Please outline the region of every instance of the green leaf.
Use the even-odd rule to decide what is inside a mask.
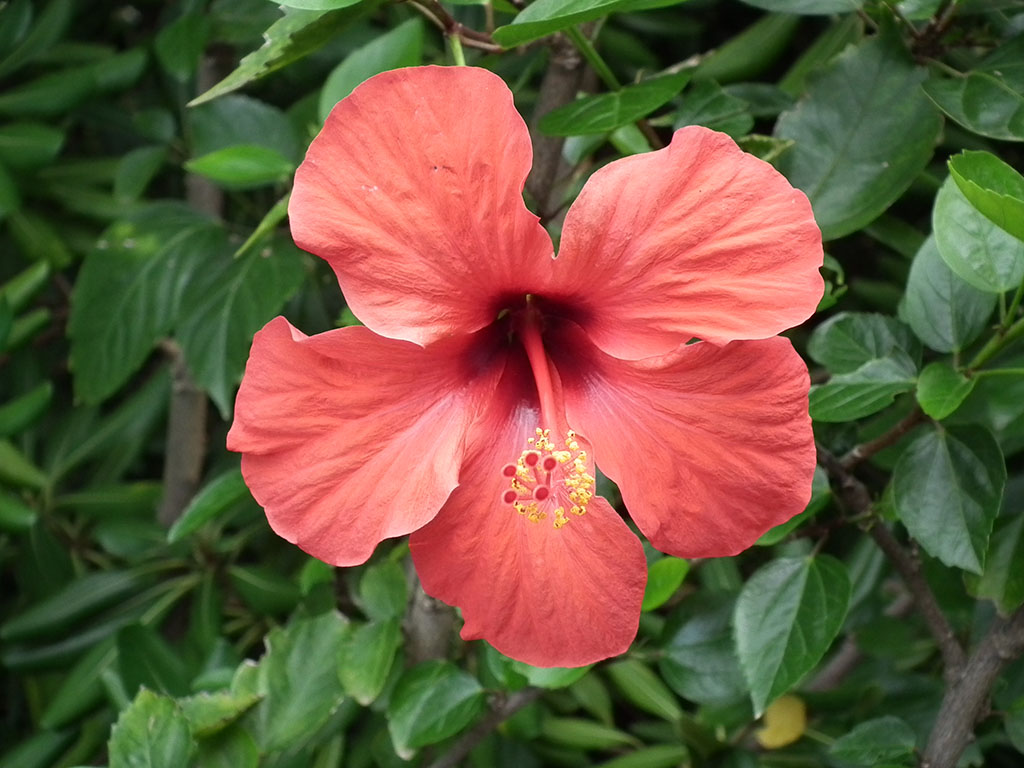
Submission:
[[[116,603],[129,595],[135,594],[151,582],[151,578],[142,570],[123,570],[119,571],[99,571],[80,576],[46,599],[32,604],[24,611],[6,621],[0,629],[0,637],[6,640],[17,640],[64,637],[74,625],[80,625],[83,620]]]
[[[179,654],[151,627],[135,624],[124,627],[117,634],[117,657],[121,680],[125,691],[131,696],[141,687],[174,696],[181,696],[188,692],[189,681],[185,666]]]
[[[799,19],[791,15],[781,14],[770,14],[762,17],[729,39],[702,58],[694,75],[695,79],[716,81],[721,84],[761,79],[761,75],[786,51],[800,23]]]
[[[958,352],[966,348],[987,326],[997,301],[996,293],[978,290],[950,269],[939,253],[934,237],[929,237],[914,257],[908,279],[901,314],[917,336],[929,347],[940,352]]]
[[[37,19],[30,32],[22,38],[18,44],[0,63],[0,78],[5,78],[51,49],[54,44],[63,37],[72,19],[75,8],[74,0],[50,0]],[[5,22],[10,23],[14,20],[6,17]],[[14,7],[3,10],[14,11]]]
[[[139,198],[167,160],[168,148],[157,145],[137,148],[125,154],[119,162],[114,183],[114,195],[117,200],[128,202],[134,201]]]
[[[207,276],[218,254],[229,253],[225,234],[216,224],[181,205],[157,203],[108,228],[94,251],[87,256],[78,277],[72,299],[69,333],[71,340],[70,360],[77,397],[88,403],[98,403],[117,390],[141,364],[157,341],[173,328],[186,285],[190,291],[197,276]]]
[[[916,369],[908,357],[889,357],[868,362],[854,372],[832,376],[827,383],[811,387],[809,399],[810,416],[816,421],[827,422],[851,421],[880,411],[892,403],[896,395],[913,390],[916,378]]]
[[[400,755],[410,756],[417,748],[436,743],[457,733],[471,723],[484,708],[485,700],[484,690],[476,679],[449,662],[437,660],[424,662],[406,671],[399,681],[391,697],[387,712],[388,726],[396,752]]]
[[[596,768],[675,768],[686,763],[689,753],[683,745],[665,744],[642,748],[630,753],[599,764]]]
[[[946,564],[980,574],[993,525],[998,512],[1006,478],[1006,469],[999,445],[986,429],[971,426],[933,429],[920,434],[904,452],[895,466],[892,479],[894,501],[897,514],[910,533],[926,551]]]
[[[816,466],[812,481],[812,496],[806,508],[800,513],[786,522],[774,527],[761,536],[756,543],[760,546],[773,546],[787,537],[790,532],[815,515],[828,504],[832,497],[831,489],[827,474],[821,466]]]
[[[423,23],[418,17],[406,21],[349,54],[328,76],[319,97],[319,116],[323,122],[337,102],[349,95],[355,87],[369,78],[384,71],[418,65],[422,62],[424,31]]]
[[[177,701],[188,721],[192,734],[198,738],[207,738],[221,731],[239,718],[260,701],[259,695],[241,695],[228,691],[219,691],[215,692],[203,692]]]
[[[24,503],[20,498],[0,489],[0,531],[7,533],[22,533],[28,530],[33,526],[37,519],[36,511]]]
[[[363,706],[369,706],[383,691],[395,662],[402,640],[400,620],[396,619],[370,622],[350,629],[339,648],[338,673],[345,692]]]
[[[300,160],[305,149],[292,123],[283,111],[262,101],[244,95],[232,94],[210,103],[206,103],[189,111],[188,122],[191,139],[191,155],[198,157],[239,145],[255,145],[274,150],[283,157],[293,161]]]
[[[1010,141],[1024,141],[1024,95],[1015,90],[1000,78],[988,72],[974,71],[964,77],[948,78],[933,77],[923,84],[923,90],[938,107],[952,119],[972,132],[995,139]]]
[[[898,199],[930,159],[942,123],[932,104],[920,92],[919,85],[925,75],[910,61],[900,40],[882,34],[845,51],[811,83],[806,96],[792,112],[783,113],[776,125],[776,136],[795,141],[795,146],[780,158],[780,168],[793,184],[807,193],[826,241],[850,234],[868,224]]]
[[[808,343],[808,353],[817,362],[823,365],[834,374],[852,373],[871,361],[889,357],[909,359],[914,366],[920,359],[920,346],[909,328],[893,318],[878,314],[845,312],[834,316],[816,328]]]
[[[656,561],[650,565],[641,610],[646,612],[658,608],[671,598],[682,583],[689,569],[689,563],[685,560],[678,558],[667,556]]]
[[[248,189],[281,182],[289,178],[295,168],[295,164],[275,150],[254,144],[245,144],[229,147],[186,161],[184,167],[190,172],[198,174],[226,187],[234,189]]]
[[[530,685],[547,689],[557,689],[570,686],[586,675],[590,667],[567,668],[555,667],[546,668],[536,667],[517,661],[512,661],[512,668],[526,679]]]
[[[742,99],[731,95],[714,82],[709,80],[702,80],[694,84],[683,97],[682,105],[675,113],[674,129],[689,125],[701,125],[727,134],[735,138],[748,134],[754,125],[754,119],[750,112],[748,103]]]
[[[282,6],[305,10],[324,11],[345,8],[357,4],[363,0],[273,0]]]
[[[828,15],[853,12],[859,9],[863,4],[863,0],[742,0],[745,4],[772,12],[811,15]]]
[[[736,647],[742,670],[749,685],[755,713],[759,715],[767,704],[787,691],[818,664],[842,626],[848,608],[851,586],[845,567],[841,562],[826,555],[810,558],[788,558],[776,560],[759,569],[744,586],[736,605],[734,619]]]
[[[47,165],[56,158],[63,146],[65,139],[64,133],[59,129],[42,123],[30,122],[13,122],[0,126],[0,162],[13,169],[34,169]]]
[[[332,660],[336,658],[346,630],[346,622],[339,613],[329,612],[313,618],[294,620],[289,626],[272,630],[266,637],[266,652],[254,666],[250,661],[238,669],[230,689],[238,696],[252,695],[261,697],[261,701],[246,714],[244,722],[265,753],[290,747],[322,725],[342,700],[343,692]]]
[[[950,268],[962,278],[979,290],[1000,293],[1017,287],[1024,278],[1024,244],[991,221],[970,203],[960,190],[953,178],[947,178],[935,200],[932,219],[934,234],[940,255]]]
[[[695,703],[713,705],[734,702],[745,694],[747,690],[734,648],[730,627],[734,602],[729,598],[699,592],[684,602],[677,617],[672,620],[673,629],[668,633],[664,656],[659,663],[659,671],[667,683],[681,696]]]
[[[232,584],[245,604],[258,613],[266,615],[287,615],[295,609],[302,597],[301,591],[296,583],[291,579],[283,578],[277,570],[267,566],[260,565],[240,566],[229,566],[228,572]]]
[[[980,577],[967,580],[973,595],[993,601],[1002,615],[1009,615],[1024,603],[1024,512],[1019,503],[1010,509],[1011,492],[1004,503],[1006,507],[996,520],[984,563],[984,568]]]
[[[951,158],[948,163],[951,174],[960,190],[971,204],[997,225],[1020,240],[1024,240],[1024,177],[1010,166],[991,153],[966,151]]]
[[[135,698],[130,707],[124,710],[113,727],[108,746],[110,768],[190,768],[194,748],[186,718],[174,701],[144,689]]]
[[[250,494],[239,470],[231,469],[219,475],[208,483],[198,492],[178,519],[167,533],[168,542],[173,543],[190,535],[208,523],[216,519],[240,501]]]
[[[516,16],[512,23],[498,28],[493,33],[494,40],[507,49],[527,43],[577,24],[598,19],[614,12],[636,10],[646,7],[658,7],[675,4],[684,0],[607,0],[537,0]]]
[[[44,381],[26,393],[5,403],[0,406],[0,438],[19,433],[34,422],[45,412],[51,401],[53,394],[53,384],[49,381]]]
[[[18,210],[21,206],[21,197],[16,182],[4,166],[0,163],[0,222],[9,214]]]
[[[575,749],[608,751],[626,747],[637,747],[641,744],[636,738],[621,730],[581,718],[557,717],[547,717],[541,723],[541,734],[548,741],[554,744]]]
[[[605,671],[613,684],[625,698],[635,707],[670,722],[676,722],[682,719],[683,712],[677,699],[664,683],[647,665],[636,659],[627,659],[610,664]]]
[[[794,98],[800,96],[805,90],[808,79],[830,63],[833,58],[848,46],[856,43],[862,38],[864,30],[864,20],[857,14],[847,14],[836,20],[815,39],[804,51],[778,82],[778,88]]]
[[[68,669],[63,673],[60,685],[50,698],[40,720],[41,726],[45,728],[63,728],[96,706],[104,698],[104,688],[100,677],[116,663],[116,646],[115,637],[111,636],[95,645]]]
[[[691,69],[649,79],[613,92],[584,97],[545,114],[539,122],[540,130],[549,135],[564,136],[604,133],[637,121],[664,105],[680,92],[693,73]]]
[[[205,16],[194,13],[187,13],[159,30],[155,38],[154,47],[157,58],[165,72],[181,82],[185,82],[194,75],[206,46],[210,31],[210,20]]]
[[[941,420],[954,413],[970,393],[978,379],[968,379],[945,363],[936,361],[925,367],[920,374],[917,386],[917,399],[923,411],[933,419]]]
[[[902,719],[892,716],[885,716],[863,722],[835,741],[828,750],[834,758],[860,766],[877,766],[881,764],[899,761],[912,755],[916,746],[916,737],[914,732]]]
[[[329,11],[288,9],[283,17],[270,26],[264,33],[264,45],[245,56],[235,70],[217,84],[189,103],[189,106],[197,106],[236,90],[317,50],[329,41],[357,15],[355,7]],[[368,2],[362,4],[372,8],[376,3]]]
[[[369,566],[364,572],[359,584],[360,605],[370,619],[384,621],[394,618],[401,618],[405,612],[408,592],[404,570],[400,564],[387,560]]]
[[[300,251],[288,240],[278,239],[259,251],[253,251],[238,259],[230,258],[230,248],[221,248],[225,241],[219,232],[218,247],[216,254],[208,254],[201,270],[194,274],[181,295],[180,316],[175,335],[181,345],[190,369],[197,382],[207,391],[225,419],[229,418],[236,385],[241,379],[254,334],[279,311],[298,287],[304,276]]]

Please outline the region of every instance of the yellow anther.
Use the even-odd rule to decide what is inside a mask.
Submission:
[[[533,524],[552,516],[555,530],[563,527],[571,520],[566,514],[566,507],[572,515],[580,516],[586,513],[588,503],[593,499],[595,491],[595,479],[587,470],[587,453],[579,449],[579,443],[574,432],[568,430],[564,442],[564,449],[557,449],[551,440],[549,431],[537,428],[533,437],[527,439],[527,447],[514,464],[506,465],[502,471],[509,480],[508,490],[503,493],[502,499]]]

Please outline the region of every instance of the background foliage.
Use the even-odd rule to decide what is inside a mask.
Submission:
[[[0,7],[0,764],[7,768],[101,765],[156,768],[529,766],[1020,766],[1024,761],[1024,289],[1024,129],[1024,5],[1010,0],[533,0],[408,0],[190,0],[176,3],[7,0]],[[626,656],[581,670],[539,670],[506,659],[483,643],[461,644],[454,613],[422,596],[402,542],[387,542],[363,568],[332,569],[273,536],[222,445],[253,331],[281,311],[308,334],[354,322],[326,265],[294,248],[284,220],[291,175],[330,107],[362,80],[386,68],[452,61],[459,52],[506,78],[535,134],[536,164],[526,197],[553,231],[586,176],[607,161],[664,144],[675,126],[702,124],[728,133],[808,193],[826,241],[828,290],[817,315],[790,335],[809,361],[820,464],[808,510],[738,558],[687,563],[649,550],[650,577],[638,639]]]

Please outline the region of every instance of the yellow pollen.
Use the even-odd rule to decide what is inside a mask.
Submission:
[[[537,428],[535,437],[528,438],[527,445],[516,462],[503,468],[503,475],[509,479],[509,485],[501,500],[515,509],[518,513],[534,524],[553,516],[552,526],[557,530],[563,527],[572,519],[565,513],[578,516],[585,514],[595,492],[595,479],[587,470],[587,453],[581,450],[574,431],[568,430],[564,440],[564,448],[558,450],[550,438],[550,431]]]

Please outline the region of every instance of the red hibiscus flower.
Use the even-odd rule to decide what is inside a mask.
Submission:
[[[618,485],[631,518],[657,549],[681,557],[731,556],[805,508],[816,456],[807,411],[807,367],[779,332],[808,318],[822,293],[820,235],[807,200],[769,165],[743,152],[726,136],[697,126],[679,130],[665,149],[616,161],[595,172],[565,218],[557,259],[548,234],[524,205],[521,192],[533,158],[528,133],[502,80],[483,69],[423,67],[389,72],[370,79],[335,108],[297,173],[288,214],[296,244],[330,262],[352,311],[366,324],[308,337],[277,317],[255,336],[227,445],[242,454],[242,475],[277,533],[321,560],[344,567],[363,563],[382,539],[409,534],[413,561],[426,592],[462,609],[464,639],[484,638],[505,654],[537,666],[579,666],[626,651],[635,635],[646,577],[643,547],[614,509],[595,492],[595,462]]]

